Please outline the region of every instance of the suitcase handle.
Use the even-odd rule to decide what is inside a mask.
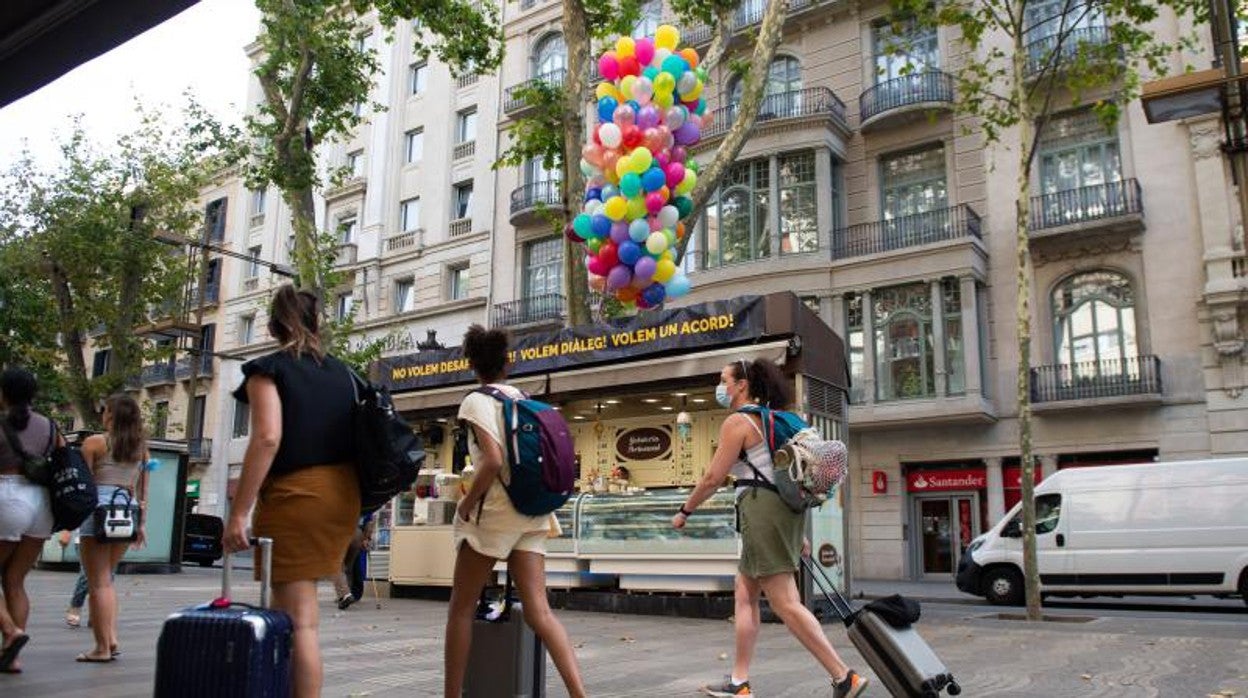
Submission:
[[[845,626],[849,627],[854,623],[857,613],[849,602],[840,592],[824,570],[813,562],[808,556],[801,556],[801,564],[807,571],[815,585],[828,601],[834,611],[841,619]]]
[[[265,537],[249,537],[248,542],[254,547],[259,547],[261,552],[261,575],[260,608],[266,608],[270,606],[270,592],[272,569],[272,557],[273,539]],[[210,607],[215,609],[228,608],[234,603],[230,600],[231,592],[232,563],[231,554],[227,549],[223,557],[222,596],[211,602]]]

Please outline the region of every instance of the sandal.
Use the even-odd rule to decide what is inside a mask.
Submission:
[[[66,612],[65,617],[65,621],[68,627],[73,628],[79,628],[81,625],[81,611],[71,606]]]
[[[12,664],[16,661],[21,650],[30,641],[30,636],[20,630],[0,652],[0,671],[6,671],[12,668]]]
[[[102,658],[93,656],[86,652],[82,652],[76,657],[75,661],[85,663],[107,663],[115,661],[115,659],[112,655]]]

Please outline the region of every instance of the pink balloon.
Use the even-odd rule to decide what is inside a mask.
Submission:
[[[672,162],[678,162],[683,163],[688,161],[688,154],[687,149],[683,146],[678,145],[671,148],[670,155]]]
[[[659,231],[663,229],[662,223],[658,220],[657,216],[652,214],[653,215],[648,216],[648,221],[651,232]]]
[[[596,255],[594,255],[587,258],[587,269],[590,274],[594,274],[600,276],[605,276],[611,269],[605,263],[605,262]]]
[[[685,178],[685,169],[682,163],[671,163],[665,168],[666,181],[669,188],[673,189]]]
[[[622,128],[625,126],[634,124],[636,116],[631,106],[627,104],[621,104],[615,110],[613,114],[613,121]]]
[[[661,168],[665,168],[671,163],[669,151],[665,149],[663,149],[654,154],[654,157]]]
[[[657,192],[651,192],[645,196],[646,209],[650,214],[657,214],[663,207],[665,202],[664,201],[662,195]]]
[[[616,55],[614,51],[606,51],[600,58],[598,64],[599,74],[606,80],[613,81],[619,77],[620,69],[619,63]]]
[[[610,238],[617,246],[630,240],[629,229],[629,224],[625,221],[617,221],[612,224],[610,232]]]
[[[591,142],[583,146],[582,153],[583,158],[596,167],[601,168],[603,163],[603,147],[597,144]]]
[[[639,63],[644,67],[649,65],[654,58],[655,50],[654,42],[650,37],[638,39],[635,43],[634,53]]]
[[[647,128],[643,133],[643,143],[652,153],[660,151],[666,146],[666,139],[662,133],[658,128]]]

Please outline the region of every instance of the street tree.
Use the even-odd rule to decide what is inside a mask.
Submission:
[[[1016,247],[1016,338],[1019,355],[1016,382],[1021,462],[1025,597],[1028,619],[1040,620],[1041,608],[1036,550],[1031,394],[1030,387],[1033,274],[1029,232],[1031,216],[1031,174],[1041,137],[1057,111],[1085,107],[1108,130],[1118,121],[1124,107],[1138,94],[1142,74],[1164,75],[1181,50],[1193,48],[1194,36],[1169,36],[1157,29],[1174,16],[1205,20],[1206,9],[1200,0],[953,0],[933,3],[929,0],[892,0],[892,34],[898,38],[888,50],[906,53],[906,37],[913,28],[948,27],[953,37],[955,112],[965,117],[966,133],[979,133],[984,146],[1000,144],[1013,151],[1016,174],[1016,201],[1013,224]],[[910,62],[912,72],[924,69]]]
[[[585,180],[580,168],[580,153],[587,134],[585,114],[592,95],[595,61],[591,59],[596,43],[631,33],[646,5],[638,0],[562,0],[562,27],[567,54],[567,70],[562,89],[536,82],[514,95],[532,106],[529,115],[520,117],[512,130],[510,147],[498,161],[500,166],[521,166],[533,159],[542,160],[544,167],[561,171],[559,209],[547,212],[552,226],[561,231],[580,211]],[[733,19],[745,0],[672,0],[670,4],[679,25],[703,24],[711,28],[711,41],[701,64],[713,76],[737,40],[748,58],[727,63],[733,72],[740,75],[743,88],[733,122],[711,162],[702,169],[691,197],[694,206],[685,223],[690,232],[750,134],[765,96],[768,70],[781,38],[790,0],[769,1],[757,31],[747,37],[736,30]],[[580,246],[564,238],[563,275],[568,301],[568,323],[575,325],[591,320],[587,275]],[[676,263],[682,261],[693,232],[681,239],[676,252]]]
[[[318,148],[346,137],[366,121],[368,110],[385,108],[368,100],[380,66],[375,50],[359,41],[365,30],[359,18],[374,15],[391,35],[400,21],[415,20],[414,48],[418,56],[435,56],[449,66],[453,73],[491,71],[501,63],[503,44],[499,8],[493,3],[454,0],[256,0],[262,13],[258,60],[255,71],[264,95],[255,113],[247,119],[252,145],[245,176],[252,189],[275,185],[290,211],[298,285],[315,290],[323,299],[326,287],[321,258],[334,254],[333,244],[321,245],[315,221],[315,194],[342,178],[340,170],[318,160]]]
[[[218,158],[235,148],[221,139],[228,133],[193,103],[184,111],[180,126],[168,127],[154,111],[139,110],[141,124],[108,149],[95,148],[78,122],[61,148],[60,162],[47,170],[25,154],[0,177],[0,303],[4,308],[4,330],[0,332],[0,353],[4,360],[35,367],[46,386],[63,395],[87,424],[97,428],[96,399],[122,388],[126,379],[139,375],[143,361],[161,351],[169,359],[172,348],[157,349],[144,344],[134,331],[135,327],[182,310],[168,300],[183,298],[192,272],[184,246],[163,244],[160,239],[198,239],[205,223],[204,212],[196,206],[200,190],[224,163]],[[110,352],[104,375],[90,376],[84,353],[89,341]]]

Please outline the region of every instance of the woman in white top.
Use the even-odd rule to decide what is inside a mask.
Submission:
[[[560,531],[553,514],[531,517],[517,512],[502,484],[510,478],[502,443],[504,434],[501,403],[492,396],[474,391],[462,401],[458,417],[470,425],[469,450],[476,474],[469,491],[459,503],[453,534],[457,553],[446,631],[444,692],[447,698],[461,698],[471,640],[473,619],[478,600],[497,559],[507,559],[508,572],[518,590],[525,620],[545,645],[571,696],[580,697],[586,695],[574,651],[564,628],[549,607],[546,596],[544,559],[547,537]],[[463,338],[463,352],[483,386],[492,386],[516,399],[523,394],[505,383],[509,339],[505,332],[472,325]]]
[[[89,436],[82,445],[83,458],[91,469],[97,486],[99,504],[111,504],[118,490],[124,490],[141,513],[138,536],[131,546],[137,549],[145,545],[146,495],[146,463],[149,458],[140,410],[136,401],[128,395],[122,394],[106,398],[102,419],[107,433]],[[95,646],[92,650],[78,654],[77,662],[112,662],[119,654],[117,632],[117,602],[112,575],[128,547],[124,543],[104,542],[96,538],[95,522],[92,514],[80,527],[80,550],[88,581],[90,614]]]

